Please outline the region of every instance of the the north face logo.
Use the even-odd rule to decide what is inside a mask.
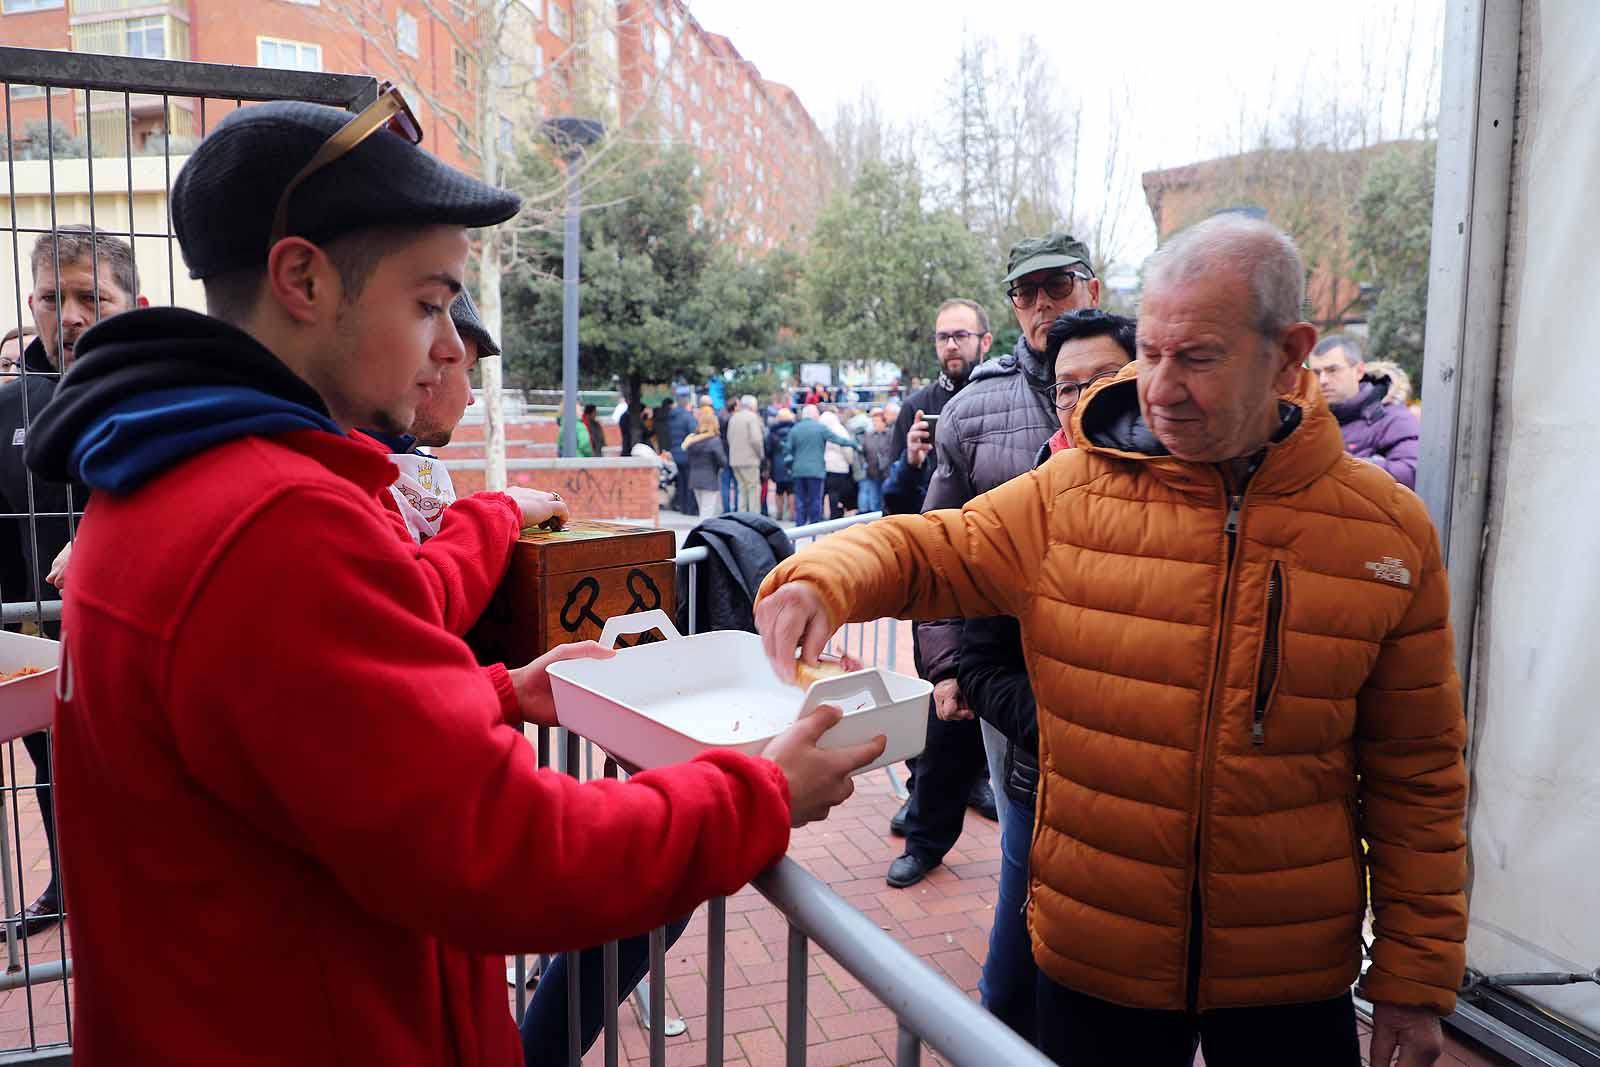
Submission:
[[[1407,587],[1411,584],[1411,573],[1402,560],[1392,557],[1385,557],[1378,561],[1370,561],[1365,564],[1365,568],[1370,571],[1375,579]]]

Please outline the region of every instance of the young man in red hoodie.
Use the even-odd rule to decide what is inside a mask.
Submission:
[[[43,478],[79,478],[95,489],[74,550],[56,710],[58,805],[79,1009],[75,1060],[87,1065],[186,1059],[202,1063],[519,1064],[522,1051],[504,999],[503,954],[574,949],[657,925],[741,884],[784,853],[790,824],[820,817],[850,793],[849,773],[876,758],[882,743],[824,752],[814,744],[837,710],[798,723],[757,760],[722,751],[629,780],[583,784],[540,770],[520,726],[554,720],[546,664],[557,656],[602,654],[594,645],[571,646],[522,668],[478,667],[464,644],[441,625],[434,594],[376,498],[397,476],[388,459],[346,436],[357,425],[402,432],[461,346],[447,312],[464,275],[469,227],[497,224],[515,213],[518,201],[428,157],[398,95],[390,90],[358,117],[306,104],[264,104],[230,113],[195,151],[172,189],[171,213],[188,268],[205,285],[209,317],[169,307],[109,318],[80,339],[77,360],[27,440],[27,461]]]

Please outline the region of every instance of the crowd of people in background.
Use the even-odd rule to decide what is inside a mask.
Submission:
[[[884,482],[896,457],[894,429],[903,409],[896,398],[877,405],[856,400],[854,391],[810,389],[794,397],[777,390],[764,405],[752,394],[729,399],[719,412],[708,395],[687,394],[642,408],[636,420],[621,405],[614,418],[621,428],[622,453],[657,458],[663,465],[663,506],[683,514],[704,517],[739,511],[757,513],[781,522],[804,524],[882,510]],[[603,430],[579,430],[578,455],[603,454],[588,447],[591,440],[604,441]],[[850,397],[838,404],[829,397]]]

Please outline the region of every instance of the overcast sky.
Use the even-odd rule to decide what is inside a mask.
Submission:
[[[1320,99],[1333,91],[1353,102],[1377,72],[1361,77],[1362,63],[1389,70],[1393,90],[1385,93],[1385,139],[1397,135],[1401,74],[1409,79],[1406,126],[1416,127],[1442,31],[1442,0],[1114,0],[1073,6],[1042,0],[812,0],[804,5],[770,0],[690,0],[690,8],[704,29],[728,36],[765,77],[792,86],[819,125],[827,130],[840,104],[852,104],[870,86],[888,119],[933,122],[946,79],[960,52],[963,34],[992,36],[1005,48],[1031,32],[1057,61],[1063,85],[1084,96],[1085,154],[1103,156],[1110,91],[1132,93],[1132,183],[1137,173],[1224,154],[1236,145],[1239,120],[1288,111],[1302,95]],[[1128,197],[1130,242],[1125,259],[1135,264],[1154,247],[1155,233],[1138,188]],[[1438,71],[1432,71],[1432,98],[1437,99]],[[1081,163],[1092,172],[1101,165],[1087,158]]]

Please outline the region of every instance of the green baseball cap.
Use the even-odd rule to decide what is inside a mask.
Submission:
[[[1012,246],[1008,259],[1008,272],[1002,282],[1009,283],[1022,276],[1037,271],[1080,264],[1092,272],[1089,250],[1085,244],[1066,232],[1053,232],[1041,237],[1021,240]]]

